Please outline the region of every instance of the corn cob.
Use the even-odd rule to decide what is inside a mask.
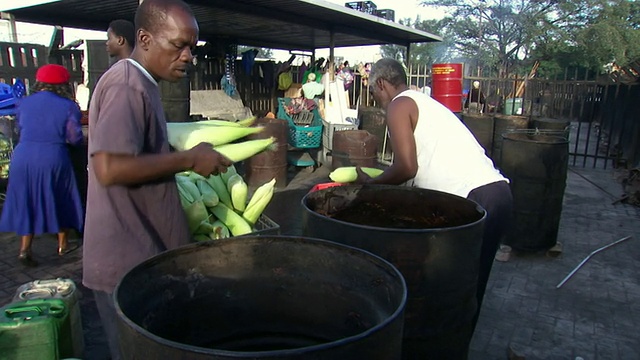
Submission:
[[[199,174],[193,171],[188,171],[187,174],[188,179],[195,184],[197,181],[198,180],[206,180],[206,178]]]
[[[203,221],[207,221],[210,216],[202,200],[197,200],[184,208],[185,214],[188,220],[189,230],[191,234],[194,234],[201,225]]]
[[[329,174],[330,179],[335,182],[342,183],[349,183],[355,181],[357,177],[356,167],[340,167],[337,168]],[[361,167],[362,171],[368,175],[372,177],[376,177],[383,173],[383,170],[375,168]]]
[[[208,235],[214,230],[213,226],[209,221],[209,217],[210,219],[211,215],[208,215],[207,219],[203,220],[196,229],[193,233],[193,234],[197,234]]]
[[[197,200],[202,198],[202,197],[195,183],[191,181],[179,179],[178,181],[184,191],[186,191],[190,194],[192,199],[194,199],[190,201],[193,202]]]
[[[257,118],[256,116],[252,116],[235,122],[234,121],[220,120],[216,119],[210,120],[202,120],[195,123],[199,124],[207,125],[228,126],[242,126],[246,127],[250,126],[254,123]]]
[[[213,189],[218,195],[219,201],[223,203],[229,207],[233,207],[230,195],[227,189],[226,185],[220,176],[221,175],[210,175],[206,180],[207,182]]]
[[[237,174],[237,171],[234,165],[232,164],[231,166],[227,167],[226,171],[222,173],[220,173],[220,176],[226,185],[227,184],[230,177]]]
[[[219,126],[238,127],[242,127],[243,125],[237,122],[215,119],[211,119],[209,120],[201,120],[194,123],[194,124],[210,126]]]
[[[246,207],[246,208],[242,215],[245,220],[252,225],[254,225],[272,198],[276,181],[274,177],[271,181],[264,184],[257,188]]]
[[[204,179],[198,179],[196,182],[197,187],[202,197],[204,203],[206,207],[212,207],[218,204],[219,200],[218,195],[208,182]]]
[[[193,238],[196,242],[208,241],[212,239],[208,236],[203,234],[195,234]]]
[[[271,138],[264,139],[250,140],[242,142],[222,145],[213,148],[233,162],[241,161],[251,157],[265,150],[271,150],[273,151],[277,149],[277,145],[275,137],[269,137]]]
[[[239,174],[235,174],[228,178],[227,189],[231,197],[232,204],[234,209],[241,213],[245,210],[247,198],[248,187],[246,183],[243,179]]]
[[[221,222],[222,222],[226,225],[230,232],[234,236],[238,236],[250,233],[252,230],[251,226],[239,215],[232,209],[221,203],[209,209]]]
[[[222,221],[218,220],[217,220],[212,224],[213,230],[209,235],[209,237],[213,240],[221,239],[230,237],[230,233],[228,228],[227,227]]]
[[[179,177],[176,177],[176,183],[181,203],[182,207],[184,208],[186,207],[195,201],[195,200],[190,192],[184,187],[183,182],[186,180],[180,180]]]
[[[171,125],[176,123],[168,123],[168,136],[170,144],[176,149],[182,151],[190,149],[203,142],[212,144],[214,146],[223,145],[242,138],[248,135],[254,134],[263,131],[264,127],[225,126],[199,125],[200,128],[192,129],[187,128],[184,124],[179,125],[181,129],[177,130]],[[176,132],[179,131],[179,134],[171,135],[171,132]]]

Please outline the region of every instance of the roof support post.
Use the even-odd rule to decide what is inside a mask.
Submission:
[[[330,32],[330,42],[329,65],[330,81],[335,81],[335,66],[334,59],[335,41],[335,37],[334,39],[335,34],[333,29],[331,29]]]
[[[406,67],[407,65],[407,69],[409,68],[410,64],[410,56],[411,54],[410,49],[411,43],[407,43],[406,47],[405,62]]]

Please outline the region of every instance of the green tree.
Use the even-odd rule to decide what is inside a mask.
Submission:
[[[409,18],[400,20],[399,23],[420,30],[443,36],[444,42],[415,43],[410,45],[410,60],[409,62],[411,66],[428,66],[434,63],[449,61],[452,57],[451,50],[452,43],[449,38],[442,35],[446,32],[446,24],[447,20],[422,20],[418,17],[414,20]],[[406,47],[397,45],[381,45],[381,55],[384,57],[390,57],[405,63],[406,51]]]
[[[502,74],[509,72],[527,73],[532,61],[530,54],[538,47],[538,42],[561,41],[567,37],[567,30],[576,22],[587,7],[587,0],[538,0],[532,1],[506,0],[427,0],[422,2],[423,6],[446,7],[451,15],[448,21],[448,34],[453,37],[456,52],[480,69],[486,67],[494,68]]]
[[[614,63],[618,65],[626,65],[631,62],[640,59],[640,5],[635,1],[622,1],[614,3],[608,2],[602,2],[590,22],[588,26],[577,32],[575,39],[577,46],[583,49],[586,59],[586,63],[591,67],[598,67]]]

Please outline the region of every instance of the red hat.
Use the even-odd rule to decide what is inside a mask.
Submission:
[[[36,81],[54,85],[68,83],[70,79],[70,75],[67,69],[61,65],[53,64],[48,64],[41,67],[37,70],[36,77]]]

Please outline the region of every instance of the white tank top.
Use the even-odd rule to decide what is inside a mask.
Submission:
[[[397,95],[394,99],[404,96],[413,99],[418,108],[418,120],[414,132],[417,154],[418,169],[414,178],[404,185],[441,191],[457,195],[466,198],[471,190],[498,181],[508,181],[494,166],[492,160],[486,156],[485,152],[468,129],[451,111],[431,97],[414,90],[407,90]]]

